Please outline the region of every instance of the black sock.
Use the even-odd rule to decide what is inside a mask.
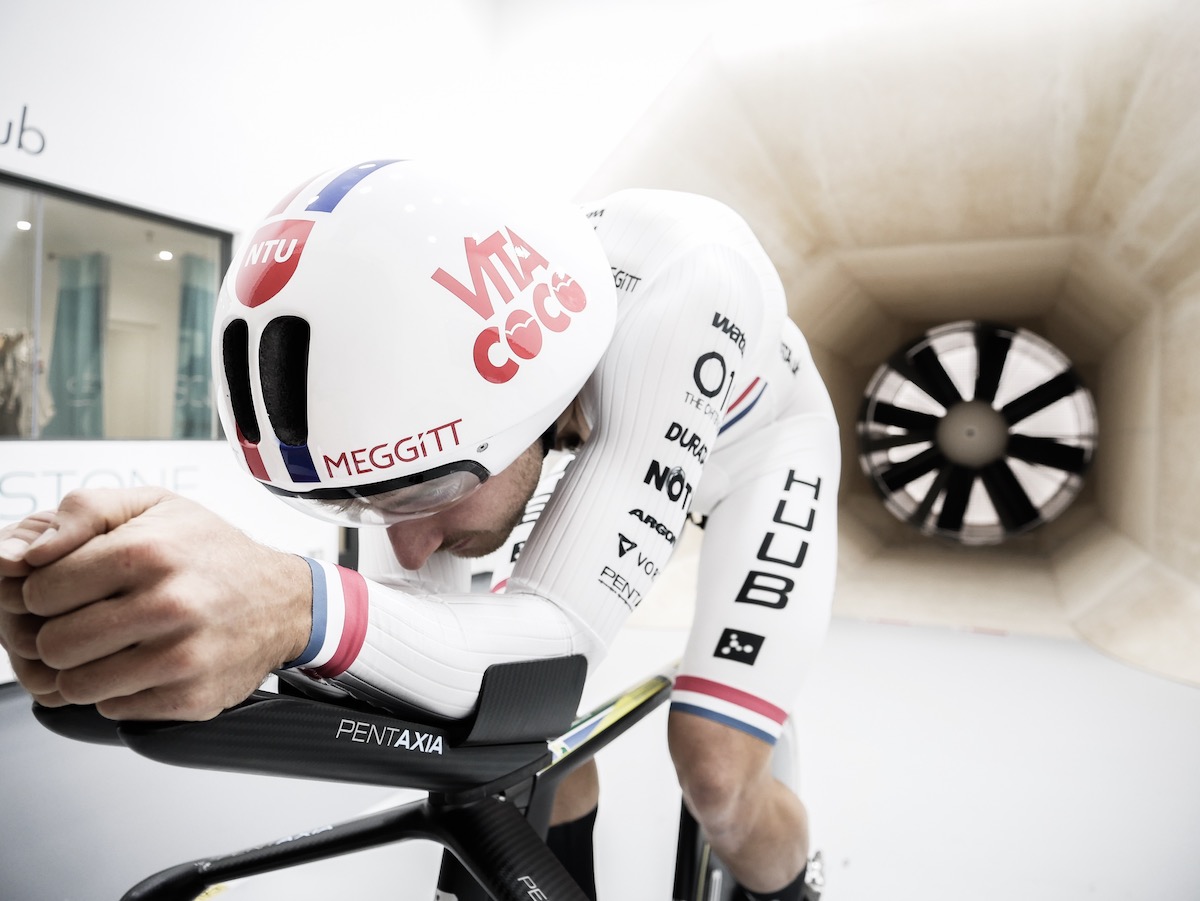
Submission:
[[[593,833],[598,808],[593,808],[591,812],[578,819],[552,826],[548,829],[547,844],[571,876],[591,901],[596,901],[594,866]]]
[[[806,871],[805,867],[794,881],[787,886],[777,891],[762,893],[751,892],[743,887],[739,886],[742,898],[748,901],[802,901]]]

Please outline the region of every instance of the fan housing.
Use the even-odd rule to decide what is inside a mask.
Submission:
[[[933,328],[895,353],[875,371],[865,390],[857,425],[860,464],[892,514],[923,532],[968,545],[995,545],[1049,521],[1061,514],[1079,493],[1096,445],[1096,415],[1094,401],[1065,354],[1028,329],[981,321],[959,321]]]

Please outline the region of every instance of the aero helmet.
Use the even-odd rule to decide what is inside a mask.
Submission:
[[[222,285],[214,322],[213,358],[221,422],[242,466],[271,491],[322,518],[349,524],[386,523],[431,514],[461,499],[512,462],[550,427],[592,374],[611,338],[617,312],[610,266],[587,218],[575,207],[546,208],[498,199],[423,162],[380,160],[326,171],[284,198],[238,251]]]

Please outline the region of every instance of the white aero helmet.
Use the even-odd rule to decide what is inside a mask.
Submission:
[[[610,265],[584,213],[573,207],[549,208],[502,200],[424,162],[379,160],[324,172],[281,201],[238,251],[222,285],[215,315],[213,349],[221,421],[242,466],[269,489],[319,517],[347,524],[388,523],[433,513],[461,499],[513,461],[548,430],[591,375],[611,340],[617,314]]]

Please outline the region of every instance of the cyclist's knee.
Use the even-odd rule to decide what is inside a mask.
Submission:
[[[771,746],[738,730],[690,714],[672,713],[668,733],[672,756],[684,796],[690,809],[710,836],[735,832],[750,823],[759,794],[770,779]]]
[[[722,772],[720,765],[704,765],[698,766],[682,766],[677,768],[682,791],[690,810],[710,836],[729,834],[748,822],[742,811],[747,802],[745,786],[727,772]]]

